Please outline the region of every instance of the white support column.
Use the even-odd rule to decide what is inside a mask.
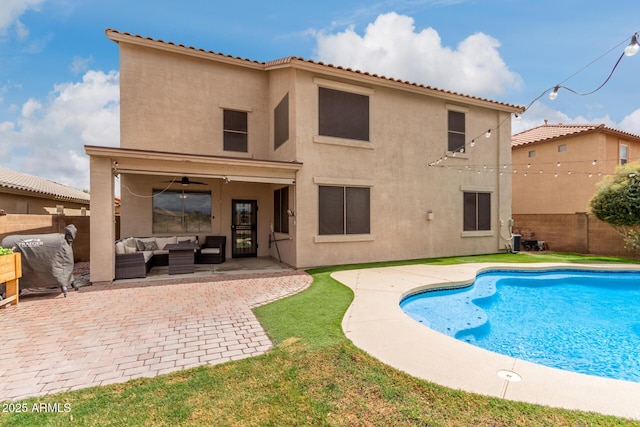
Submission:
[[[115,276],[115,233],[114,180],[112,173],[112,161],[108,158],[91,156],[90,161],[90,253],[90,279],[92,283],[112,282]]]

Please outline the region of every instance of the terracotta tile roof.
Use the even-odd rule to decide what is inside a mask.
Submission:
[[[81,191],[53,181],[19,172],[0,166],[0,193],[2,188],[22,191],[32,193],[39,196],[61,201],[65,201],[89,205],[90,195]]]
[[[611,134],[615,134],[632,139],[640,140],[640,136],[607,127],[603,124],[544,124],[544,125],[521,132],[512,136],[512,147],[516,147],[544,141],[593,132],[603,132]]]
[[[266,62],[261,62],[244,58],[231,56],[216,52],[197,48],[159,39],[155,39],[120,31],[113,29],[106,29],[105,32],[108,38],[115,39],[109,34],[124,36],[143,41],[181,48],[197,52],[216,56],[220,58],[232,59],[244,62],[251,65],[261,65],[264,70],[295,64],[296,62],[319,66],[337,70],[341,70],[365,76],[371,77],[433,91],[438,93],[452,95],[494,104],[513,109],[520,112],[524,111],[524,107],[483,98],[441,89],[425,85],[367,72],[355,69],[347,68],[338,65],[326,64],[324,62],[305,59],[300,57],[291,56]]]

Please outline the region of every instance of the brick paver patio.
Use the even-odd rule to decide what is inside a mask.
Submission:
[[[0,309],[0,401],[13,400],[93,386],[122,382],[135,378],[154,376],[206,364],[216,364],[262,354],[273,345],[252,312],[252,308],[303,290],[310,284],[312,278],[303,272],[289,271],[275,275],[259,274],[202,279],[189,283],[190,279],[119,284],[85,287],[76,292],[70,291],[67,298],[54,294],[22,297],[18,305]]]

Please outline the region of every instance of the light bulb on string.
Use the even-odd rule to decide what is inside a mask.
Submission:
[[[640,50],[640,46],[638,42],[638,33],[636,33],[632,36],[630,44],[626,47],[624,51],[625,55],[630,57],[634,55]]]
[[[475,145],[475,139],[473,139],[470,143],[470,147],[472,147],[472,149]]]
[[[486,138],[490,138],[491,136],[491,131],[492,133],[491,129],[488,129],[485,135]]]
[[[557,98],[558,94],[559,86],[557,85],[552,89],[554,90],[550,93],[549,98],[550,100],[554,100]]]

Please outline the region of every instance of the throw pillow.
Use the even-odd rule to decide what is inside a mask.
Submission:
[[[143,251],[146,249],[144,249],[145,247],[144,242],[140,241],[142,240],[137,239],[136,242],[136,246],[138,251]]]
[[[137,253],[137,248],[128,246],[125,246],[125,254]]]
[[[158,246],[156,242],[154,241],[150,241],[152,242],[144,242],[144,250],[147,251],[151,251],[158,250]]]

